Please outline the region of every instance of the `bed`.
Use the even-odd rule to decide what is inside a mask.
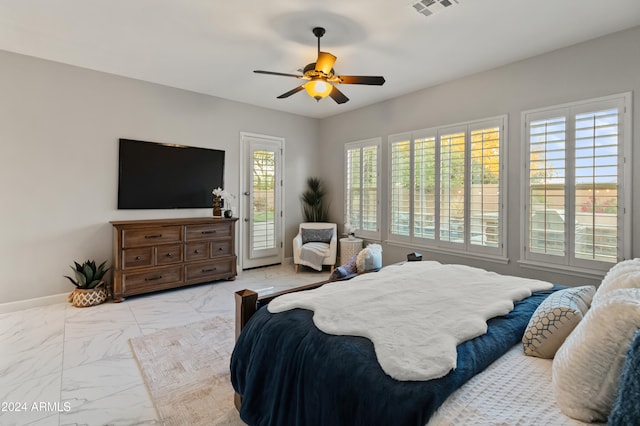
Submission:
[[[381,342],[374,343],[375,338],[359,336],[357,331],[341,335],[340,330],[329,334],[320,330],[314,321],[323,316],[321,312],[295,307],[295,303],[302,303],[331,291],[345,292],[352,287],[358,293],[375,293],[375,284],[390,270],[388,266],[378,273],[357,277],[347,283],[318,283],[295,289],[297,294],[286,292],[260,297],[254,292],[244,290],[237,293],[237,341],[231,361],[231,378],[236,394],[236,405],[243,420],[250,425],[431,425],[464,424],[472,420],[479,424],[548,424],[547,420],[554,424],[578,425],[583,423],[564,415],[555,402],[551,388],[551,361],[525,356],[520,342],[534,312],[547,297],[565,288],[550,285],[546,288],[531,287],[528,295],[515,297],[511,310],[486,320],[486,332],[455,345],[455,365],[446,374],[426,380],[417,380],[410,377],[393,378],[406,373],[395,371],[381,360]],[[407,299],[421,307],[426,294],[419,294],[419,287],[409,287]],[[269,312],[269,302],[273,306],[293,298],[294,304],[279,312]],[[420,282],[435,274],[428,269],[412,271]],[[354,310],[363,305],[356,301],[343,303]],[[381,297],[376,295],[363,303],[368,306]],[[465,267],[472,276],[482,270]],[[489,277],[502,281],[505,277],[496,274]],[[428,262],[422,262],[421,268],[428,268]],[[396,332],[403,335],[406,326]],[[400,357],[399,364],[409,362]],[[337,314],[333,312],[325,316],[331,317]],[[300,291],[305,292],[300,302]]]

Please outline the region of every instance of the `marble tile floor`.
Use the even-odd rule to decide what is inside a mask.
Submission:
[[[303,268],[296,274],[291,263],[241,272],[235,281],[223,281],[129,298],[120,304],[108,303],[89,308],[76,308],[66,303],[56,304],[0,315],[0,426],[17,425],[156,425],[160,423],[129,345],[129,338],[218,316],[234,318],[234,291],[246,288],[257,290],[273,287],[272,292],[327,279],[329,271],[317,272]]]

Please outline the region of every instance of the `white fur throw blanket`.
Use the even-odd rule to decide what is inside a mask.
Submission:
[[[314,310],[314,324],[327,334],[361,336],[370,339],[373,343],[378,361],[385,372],[396,380],[428,380],[442,377],[456,367],[457,352],[455,347],[460,343],[486,333],[487,327],[486,320],[509,313],[514,307],[513,302],[526,298],[534,291],[552,288],[552,283],[504,275],[462,265],[443,265],[437,262],[423,261],[388,266],[376,273],[364,274],[345,282],[328,283],[318,289],[287,294],[274,299],[267,307],[270,312],[275,313],[297,308]]]

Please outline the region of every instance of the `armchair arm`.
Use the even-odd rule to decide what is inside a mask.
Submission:
[[[302,238],[300,233],[299,232],[293,240],[293,256],[294,264],[299,264],[300,258],[300,253],[302,245]]]

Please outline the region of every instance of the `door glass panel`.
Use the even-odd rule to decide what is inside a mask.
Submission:
[[[275,220],[276,200],[275,184],[276,186],[275,152],[263,150],[254,150],[252,154],[253,167],[252,168],[252,189],[251,222],[252,226],[251,233],[252,242],[251,240],[252,251],[255,256],[258,251],[276,249],[276,224]]]

